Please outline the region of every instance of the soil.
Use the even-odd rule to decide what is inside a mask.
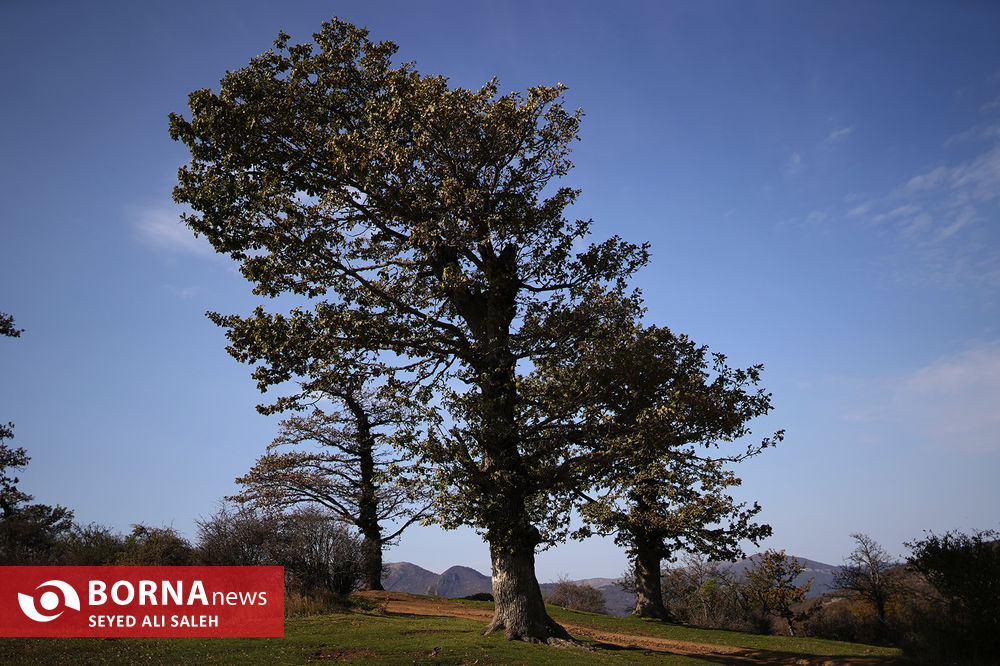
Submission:
[[[570,634],[596,641],[599,648],[630,647],[680,655],[692,656],[724,664],[779,664],[813,666],[835,666],[859,664],[893,664],[901,661],[880,657],[830,657],[793,655],[784,653],[674,640],[641,634],[613,632],[568,622],[560,622]],[[384,606],[386,612],[413,615],[458,617],[479,620],[486,624],[492,619],[492,611],[460,604],[445,598],[421,597],[398,592],[380,591],[365,591],[358,594]]]

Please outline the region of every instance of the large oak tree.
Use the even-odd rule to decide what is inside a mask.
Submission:
[[[311,43],[291,45],[282,33],[272,49],[222,78],[219,91],[199,90],[189,95],[190,119],[171,114],[170,135],[188,146],[193,160],[180,171],[174,199],[191,207],[186,224],[236,261],[258,295],[293,293],[313,300],[310,307],[279,315],[259,308],[250,316],[212,315],[227,331],[233,356],[258,366],[254,373],[262,390],[294,378],[316,376],[348,358],[351,368],[438,405],[443,413],[439,433],[421,451],[436,464],[437,514],[443,525],[472,525],[490,546],[496,611],[488,631],[501,629],[511,638],[560,644],[570,637],[546,615],[534,570],[535,551],[563,534],[567,508],[588,448],[576,428],[528,407],[521,377],[534,364],[605,333],[612,315],[634,316],[637,296],[625,293],[627,277],[647,260],[647,249],[614,238],[588,247],[583,242],[591,223],[563,216],[579,191],[552,184],[570,169],[570,143],[576,138],[581,114],[565,110],[562,85],[501,94],[495,80],[474,91],[451,86],[444,77],[422,75],[410,64],[393,64],[395,44],[370,42],[366,31],[336,19],[324,24]]]

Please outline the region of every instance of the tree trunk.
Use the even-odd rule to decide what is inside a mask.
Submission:
[[[491,544],[492,572],[492,588],[495,601],[495,615],[485,634],[503,630],[508,639],[549,645],[577,647],[581,645],[571,637],[565,629],[550,618],[546,612],[534,568],[534,544],[516,543]]]
[[[634,573],[636,604],[633,614],[640,617],[648,617],[671,621],[674,619],[664,605],[662,591],[660,565],[662,560],[660,549],[654,545],[641,540],[637,540],[636,547],[636,556]]]
[[[362,570],[362,590],[384,590],[381,579],[383,570],[382,547],[381,539],[364,534],[361,546]]]
[[[360,495],[358,503],[358,516],[356,523],[364,538],[361,545],[362,567],[362,590],[384,590],[381,582],[382,570],[382,535],[378,517],[378,502],[375,484],[375,465],[374,452],[376,443],[368,413],[355,395],[345,391],[341,396],[354,416],[358,433],[358,456],[360,471]]]

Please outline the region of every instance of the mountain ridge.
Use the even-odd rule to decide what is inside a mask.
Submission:
[[[408,562],[397,562],[385,564],[386,573],[383,577],[383,586],[387,591],[455,598],[492,592],[491,577],[471,567],[455,564],[439,574]],[[603,593],[609,615],[622,616],[631,613],[634,608],[634,595],[622,589],[618,584],[621,578],[593,577],[568,582],[594,587]],[[810,578],[814,578],[808,597],[820,596],[835,589],[833,582],[838,566],[796,556],[796,560],[806,565],[803,573],[795,579],[795,584],[800,585]],[[731,563],[725,563],[726,568],[735,573],[741,572],[754,562],[759,553]],[[558,583],[551,582],[539,584],[543,595],[552,592]]]

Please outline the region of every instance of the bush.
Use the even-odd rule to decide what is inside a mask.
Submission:
[[[720,563],[709,561],[703,557],[689,554],[682,561],[680,566],[668,568],[663,571],[661,580],[664,602],[669,612],[679,621],[686,624],[704,627],[737,630],[751,630],[739,601],[734,575]]]
[[[73,566],[102,566],[115,564],[125,549],[126,540],[123,534],[114,532],[109,528],[92,523],[86,526],[74,525],[64,538],[62,548],[61,564]]]
[[[573,583],[565,576],[561,576],[552,592],[544,597],[545,602],[554,605],[569,609],[595,613],[607,613],[603,593],[590,585]]]
[[[194,550],[188,541],[172,528],[166,527],[151,527],[141,524],[135,524],[131,534],[125,537],[122,549],[116,558],[115,564],[129,566],[181,566],[192,565],[196,563]]]
[[[962,663],[994,663],[1000,652],[1000,562],[1000,534],[989,529],[968,535],[952,531],[941,536],[931,534],[925,539],[905,544],[911,549],[911,556],[907,558],[908,565],[915,571],[923,575],[937,594],[930,599],[930,609],[918,617],[916,631],[904,647],[913,654],[936,661],[958,661]]]
[[[197,557],[203,564],[238,566],[276,565],[285,567],[286,588],[292,603],[307,608],[329,608],[328,595],[343,596],[358,588],[362,573],[360,541],[330,511],[314,507],[303,507],[287,513],[269,515],[247,507],[234,509],[224,503],[215,514],[198,522],[198,542]]]
[[[197,559],[204,565],[238,566],[256,566],[275,564],[271,555],[272,542],[278,528],[279,518],[266,516],[257,510],[244,506],[234,509],[224,502],[217,512],[208,518],[197,521],[198,531]]]
[[[273,551],[275,559],[286,568],[286,578],[302,592],[307,594],[325,590],[344,596],[359,587],[362,574],[360,540],[334,518],[329,511],[311,507],[305,507],[283,515],[280,521]]]

